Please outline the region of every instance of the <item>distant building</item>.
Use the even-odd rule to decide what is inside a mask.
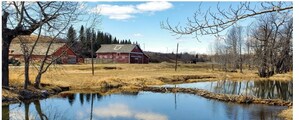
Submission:
[[[77,63],[77,57],[73,50],[72,50],[68,47],[66,43],[52,43],[52,44],[49,50],[48,55],[49,59],[58,59],[54,62],[56,63],[61,64],[73,64]],[[37,43],[33,51],[31,58],[31,60],[38,61],[43,60],[46,54],[46,53],[48,46],[51,43]],[[21,61],[25,61],[23,59],[23,49],[21,48],[25,47],[20,45],[22,44],[18,43],[14,43],[10,45],[9,54],[9,56]],[[26,49],[27,47],[29,52],[33,45],[33,44],[34,43],[26,43]]]
[[[143,52],[138,45],[134,44],[103,44],[96,52],[97,58],[101,59],[101,60],[110,62],[119,63],[130,63],[147,64],[149,61],[149,57],[143,53]]]

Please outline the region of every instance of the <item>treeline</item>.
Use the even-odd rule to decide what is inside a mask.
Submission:
[[[66,40],[67,44],[73,49],[75,53],[81,57],[91,57],[91,50],[94,54],[101,46],[101,44],[137,44],[139,43],[135,42],[132,43],[130,39],[126,40],[120,40],[108,33],[105,33],[101,31],[95,31],[94,29],[88,28],[84,28],[83,24],[79,30],[75,30],[72,25],[70,28],[69,28],[67,33]],[[79,35],[77,35],[77,31],[79,31]],[[93,50],[90,49],[93,48]],[[94,56],[95,58],[95,53]]]
[[[245,66],[250,69],[257,69],[259,77],[269,77],[275,74],[281,73],[285,73],[292,70],[293,64],[293,52],[292,48],[293,34],[293,22],[292,13],[286,12],[278,14],[277,13],[265,14],[257,18],[257,22],[253,25],[246,28],[238,26],[233,26],[228,32],[226,36],[222,38],[218,37],[210,48],[212,53],[214,53],[211,59],[212,62],[217,64],[220,70],[229,71],[237,71],[238,68],[241,73]],[[214,66],[211,67],[214,69]]]

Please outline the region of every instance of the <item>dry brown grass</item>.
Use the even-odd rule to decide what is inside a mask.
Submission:
[[[289,109],[284,110],[278,115],[286,119],[287,120],[293,120],[293,108],[289,108]]]
[[[72,89],[97,88],[99,88],[106,84],[113,86],[122,85],[133,85],[137,86],[150,85],[156,85],[165,84],[158,78],[163,78],[185,80],[186,77],[194,80],[194,76],[200,77],[204,76],[213,77],[215,78],[205,78],[202,80],[221,80],[225,79],[236,80],[260,80],[257,74],[253,71],[245,70],[244,73],[228,73],[221,71],[213,71],[207,68],[207,64],[182,64],[179,66],[177,71],[174,71],[174,64],[166,63],[161,63],[159,64],[95,64],[95,74],[96,75],[92,76],[91,71],[91,64],[71,65],[56,65],[51,67],[42,77],[42,83],[46,83],[61,86],[71,86]],[[21,65],[21,67],[10,67],[10,81],[11,85],[16,86],[22,86],[24,79],[24,69]],[[266,79],[275,80],[292,80],[292,72],[286,74],[280,75],[276,75]],[[30,78],[32,83],[34,82],[36,71],[34,68],[31,68],[30,73]],[[105,69],[107,68],[117,68],[115,69]]]

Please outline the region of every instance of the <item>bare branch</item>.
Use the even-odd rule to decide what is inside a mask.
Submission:
[[[217,34],[228,28],[236,23],[237,21],[264,14],[269,13],[275,12],[279,12],[293,9],[293,5],[287,6],[282,6],[284,5],[280,2],[261,3],[261,10],[256,10],[256,6],[255,5],[252,9],[250,2],[242,2],[236,7],[238,8],[234,9],[230,6],[227,12],[219,7],[219,2],[217,5],[217,13],[212,12],[209,8],[205,13],[203,17],[203,13],[199,10],[194,14],[193,19],[194,20],[190,20],[188,17],[186,26],[181,26],[179,25],[171,26],[167,18],[166,25],[163,21],[161,24],[161,28],[164,29],[168,30],[176,35],[186,35],[193,34],[197,37],[198,35],[202,35]]]

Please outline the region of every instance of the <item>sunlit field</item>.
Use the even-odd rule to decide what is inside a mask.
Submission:
[[[195,64],[179,64],[176,72],[174,69],[175,64],[169,63],[160,63],[156,64],[95,64],[95,68],[94,75],[92,75],[91,64],[63,65],[55,65],[51,66],[47,72],[42,76],[42,83],[57,85],[62,86],[69,86],[73,89],[88,88],[98,88],[104,85],[109,85],[116,86],[120,84],[126,86],[133,85],[137,86],[152,85],[158,85],[163,84],[166,82],[184,82],[200,80],[222,80],[226,79],[233,80],[263,80],[267,79],[272,80],[292,80],[292,72],[285,74],[278,74],[273,76],[269,78],[259,78],[255,70],[243,70],[243,73],[237,72],[224,72],[217,69],[218,68],[211,69],[211,65],[205,63]],[[22,86],[24,79],[24,66],[10,66],[10,84],[13,86]],[[33,84],[37,70],[33,67],[31,67],[30,72],[30,79]]]

